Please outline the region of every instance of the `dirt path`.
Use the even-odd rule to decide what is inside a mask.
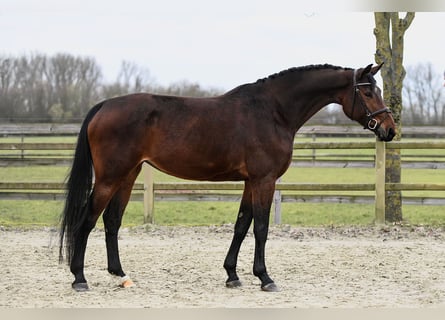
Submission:
[[[116,279],[107,274],[104,235],[102,231],[95,231],[91,234],[86,260],[86,274],[91,290],[84,293],[75,293],[70,286],[72,278],[67,266],[58,264],[57,232],[47,229],[29,231],[0,229],[0,265],[2,272],[0,279],[0,307],[406,307],[445,306],[445,232],[441,229],[399,227],[318,229],[279,227],[271,228],[266,254],[269,273],[282,290],[277,293],[264,293],[259,290],[259,281],[252,275],[253,237],[250,232],[241,249],[238,270],[244,285],[241,289],[228,289],[223,285],[226,277],[222,264],[231,239],[233,226],[229,225],[218,227],[158,227],[144,226],[122,230],[120,243],[122,264],[137,286],[129,289],[118,289]]]

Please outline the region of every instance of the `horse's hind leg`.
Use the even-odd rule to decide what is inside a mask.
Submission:
[[[130,197],[134,182],[141,169],[141,164],[129,174],[115,194],[108,205],[104,213],[103,218],[105,228],[108,268],[108,273],[121,277],[121,287],[129,287],[133,285],[133,282],[125,274],[122,268],[119,256],[118,241],[118,232],[121,225],[123,214]]]
[[[91,194],[88,202],[84,209],[87,210],[86,217],[77,234],[74,245],[74,253],[70,265],[70,269],[75,278],[74,282],[72,284],[73,289],[77,291],[85,291],[89,289],[84,274],[84,261],[87,242],[90,232],[95,226],[98,218],[110,200],[114,192],[115,188],[112,186],[99,184],[96,180],[96,183]]]
[[[232,288],[242,286],[236,271],[237,259],[241,245],[247,233],[252,221],[253,216],[252,205],[252,193],[250,185],[250,182],[246,181],[244,190],[237,219],[235,226],[233,239],[230,248],[228,252],[224,263],[224,267],[228,275],[228,278],[226,282],[226,287]]]

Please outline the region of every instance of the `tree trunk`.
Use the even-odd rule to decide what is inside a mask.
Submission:
[[[384,63],[381,73],[383,80],[384,101],[392,111],[397,127],[397,133],[394,140],[400,141],[402,136],[402,125],[401,121],[402,105],[402,92],[403,80],[405,76],[405,70],[403,66],[403,46],[404,34],[414,18],[414,13],[408,12],[404,19],[399,19],[399,14],[396,12],[375,12],[375,25],[374,34],[376,38],[376,50],[375,59],[378,64]],[[385,198],[385,203],[386,220],[389,222],[398,222],[402,221],[402,196],[400,191],[386,191]],[[400,151],[393,149],[386,149],[386,182],[401,183],[401,166]]]

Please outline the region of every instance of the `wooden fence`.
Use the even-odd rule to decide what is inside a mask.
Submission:
[[[398,149],[445,149],[445,142],[394,142],[388,143],[378,142],[307,142],[294,144],[294,149],[308,149],[312,150],[325,149],[375,149],[375,181],[361,184],[340,184],[336,183],[326,184],[290,183],[277,182],[276,191],[274,198],[275,218],[275,223],[281,223],[281,202],[296,201],[307,196],[297,195],[302,191],[374,191],[375,195],[371,200],[375,205],[375,219],[377,223],[385,223],[385,190],[404,190],[416,191],[420,190],[445,191],[445,184],[423,184],[385,183],[385,148]],[[243,183],[231,182],[212,183],[208,182],[187,182],[161,183],[153,181],[153,172],[148,165],[144,167],[144,183],[135,183],[133,199],[144,199],[144,221],[153,223],[155,199],[160,200],[240,200],[243,187]],[[63,199],[64,184],[51,182],[14,182],[0,181],[0,194],[1,198],[30,199]],[[64,150],[73,151],[75,143],[21,143],[0,143],[0,150],[13,150],[21,152],[27,150]],[[319,201],[330,201],[329,196],[317,195]],[[290,191],[296,195],[283,195],[282,191]]]
[[[56,135],[63,136],[76,136],[80,130],[81,123],[6,123],[0,124],[0,136],[52,136]],[[356,125],[306,125],[299,129],[298,134],[300,136],[337,137],[369,137],[369,132]],[[429,139],[434,138],[445,138],[445,127],[441,126],[403,126],[403,137],[408,138],[412,137]]]

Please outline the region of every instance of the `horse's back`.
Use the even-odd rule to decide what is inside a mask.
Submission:
[[[184,178],[200,180],[226,180],[230,175],[232,180],[240,180],[246,177],[244,170],[242,148],[237,145],[243,139],[232,116],[233,112],[226,107],[218,98],[187,98],[145,94],[135,94],[114,98],[106,101],[89,126],[89,140],[94,146],[91,151],[96,154],[96,158],[104,158],[103,153],[115,158],[118,154],[122,154],[136,162],[147,161],[159,169],[173,175]]]

